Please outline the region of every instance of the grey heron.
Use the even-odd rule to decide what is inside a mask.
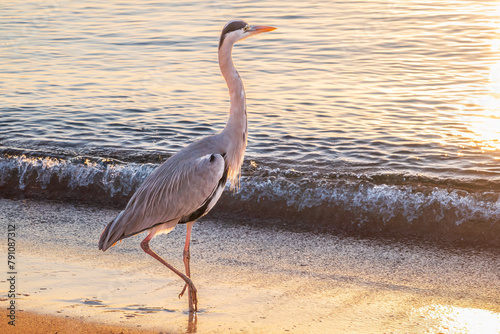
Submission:
[[[192,143],[173,155],[148,176],[132,197],[124,210],[120,212],[116,218],[108,224],[102,233],[99,242],[99,249],[105,251],[120,240],[147,231],[147,236],[141,243],[141,248],[147,253],[167,267],[184,280],[185,285],[178,297],[182,297],[187,287],[190,313],[197,312],[197,291],[190,277],[190,243],[192,226],[196,220],[209,212],[219,199],[228,181],[234,186],[238,184],[245,150],[247,143],[247,129],[246,98],[242,81],[232,61],[232,48],[236,42],[257,34],[274,30],[274,27],[250,25],[241,20],[231,20],[224,26],[219,40],[218,57],[220,69],[229,89],[230,101],[229,117],[225,128],[218,134],[201,139]],[[183,258],[185,274],[175,268],[154,252],[148,244],[155,235],[168,233],[178,224],[186,224],[186,237]]]

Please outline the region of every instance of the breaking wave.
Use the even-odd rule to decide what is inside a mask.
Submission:
[[[236,192],[226,191],[215,211],[239,214],[243,217],[287,220],[287,224],[363,234],[415,235],[440,240],[461,241],[496,246],[500,245],[500,185],[494,181],[478,180],[469,181],[426,178],[422,176],[386,174],[369,175],[349,173],[302,172],[291,169],[272,168],[268,166],[258,166],[254,162],[245,164],[240,189]],[[83,201],[91,204],[124,205],[143,181],[158,165],[153,163],[125,163],[118,160],[80,157],[72,158],[4,155],[0,160],[0,194],[5,197],[24,197]]]

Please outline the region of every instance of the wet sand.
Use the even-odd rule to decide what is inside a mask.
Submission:
[[[2,200],[0,204],[0,221],[5,230],[8,223],[16,225],[16,290],[17,294],[16,331],[20,333],[54,332],[63,333],[133,333],[137,332],[170,333],[361,333],[500,333],[500,251],[447,247],[390,241],[360,239],[259,228],[238,222],[207,218],[194,225],[191,266],[193,280],[199,291],[199,312],[194,319],[189,319],[186,298],[177,299],[184,282],[140,250],[139,244],[144,235],[129,238],[104,253],[97,250],[97,241],[104,226],[117,214],[116,210],[50,202]],[[178,268],[183,268],[182,254],[185,232],[184,226],[179,226],[168,235],[155,238],[151,244],[152,248]],[[5,310],[8,303],[8,281],[0,280],[1,309]],[[1,332],[11,328],[2,312]],[[5,254],[7,249],[5,241],[2,246]]]
[[[70,334],[78,333],[101,334],[149,334],[158,333],[158,330],[145,330],[138,328],[137,329],[121,326],[105,325],[69,317],[55,316],[23,311],[19,311],[19,322],[16,327],[12,327],[5,322],[0,323],[0,333],[47,333]],[[0,316],[3,320],[7,315],[7,310],[0,310]]]

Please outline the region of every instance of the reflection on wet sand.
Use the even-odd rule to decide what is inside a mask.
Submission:
[[[194,313],[190,312],[188,318],[188,322],[186,334],[193,334],[197,332],[197,317],[196,313]]]
[[[419,244],[339,237],[327,234],[295,233],[228,223],[215,220],[204,220],[194,232],[193,250],[197,269],[192,273],[200,292],[199,312],[189,316],[185,298],[178,299],[177,294],[183,285],[176,276],[153,264],[155,259],[147,259],[135,244],[142,236],[132,237],[117,250],[103,257],[95,245],[97,226],[115,216],[116,211],[64,204],[0,200],[0,218],[16,224],[23,232],[18,241],[23,245],[19,276],[19,303],[27,311],[97,324],[120,326],[151,333],[265,333],[379,333],[466,332],[497,333],[499,328],[500,300],[498,295],[500,258],[495,250],[445,248]],[[154,245],[165,258],[181,260],[178,250],[182,248],[184,231],[176,228],[177,237],[160,236]]]
[[[433,304],[415,310],[414,315],[422,319],[428,332],[441,333],[457,333],[480,334],[496,334],[500,333],[500,314],[488,310],[448,305]]]

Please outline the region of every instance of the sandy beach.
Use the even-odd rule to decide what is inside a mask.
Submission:
[[[16,327],[9,325],[6,310],[9,303],[9,282],[4,278],[0,283],[2,314],[0,332],[28,333],[234,333],[500,333],[500,259],[498,251],[450,247],[402,242],[360,239],[256,227],[240,222],[207,217],[194,225],[192,247],[192,278],[199,291],[199,313],[190,320],[186,297],[178,299],[183,282],[153,259],[143,253],[139,246],[142,235],[127,239],[104,253],[97,250],[97,240],[104,226],[119,211],[79,205],[25,200],[17,201],[2,199],[0,203],[0,220],[5,230],[8,224],[16,225]],[[182,253],[185,231],[184,226],[178,226],[170,235],[157,237],[151,244],[152,248],[178,268],[182,268]],[[4,241],[2,254],[7,254],[7,246]]]

